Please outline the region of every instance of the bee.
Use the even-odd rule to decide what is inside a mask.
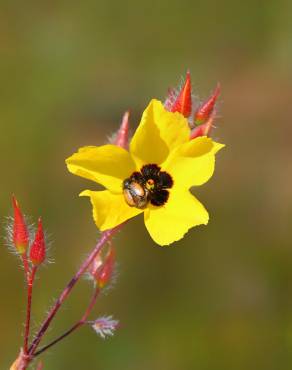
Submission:
[[[150,191],[145,187],[144,182],[140,182],[132,178],[129,178],[123,181],[123,191],[124,197],[128,205],[132,207],[136,207],[142,209],[146,206],[149,200]]]

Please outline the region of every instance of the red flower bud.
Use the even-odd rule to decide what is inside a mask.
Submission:
[[[191,86],[191,83],[190,72],[188,71],[186,75],[186,78],[184,84],[179,92],[179,93],[170,110],[172,112],[179,112],[183,114],[186,118],[190,116],[192,108]]]
[[[24,254],[26,252],[28,245],[29,240],[28,231],[24,218],[18,203],[15,197],[13,195],[12,199],[14,211],[14,215],[13,234],[13,241],[16,248],[20,254]]]
[[[46,249],[45,244],[44,235],[41,218],[39,218],[37,231],[36,232],[34,241],[30,249],[30,261],[35,265],[39,265],[44,261],[46,254]]]
[[[115,140],[115,145],[122,147],[126,149],[127,149],[128,145],[129,124],[129,115],[130,115],[129,111],[126,111],[123,116],[122,121]]]
[[[114,270],[115,258],[115,252],[113,247],[111,247],[106,257],[103,265],[100,270],[99,274],[98,281],[97,281],[100,288],[103,288],[110,280],[112,276]]]
[[[194,122],[196,125],[200,125],[208,121],[214,111],[216,101],[220,93],[220,86],[218,83],[217,86],[213,94],[202,104],[200,106],[195,113],[194,118]]]
[[[114,269],[115,261],[115,252],[113,247],[110,247],[103,261],[100,255],[98,254],[91,266],[89,270],[89,272],[96,282],[100,289],[104,288],[105,285],[109,282],[112,277]]]

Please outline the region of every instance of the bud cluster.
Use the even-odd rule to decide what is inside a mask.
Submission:
[[[193,95],[192,91],[191,76],[189,71],[187,71],[185,79],[180,88],[176,89],[172,88],[169,89],[167,97],[164,103],[166,109],[171,112],[178,112],[188,119],[189,125],[192,130],[190,137],[191,140],[200,136],[209,136],[211,129],[215,127],[213,124],[216,117],[217,109],[217,100],[220,94],[220,84],[218,83],[214,91],[205,101],[201,102]],[[124,114],[119,130],[109,138],[109,142],[115,145],[128,149],[129,141],[129,118],[130,114],[127,110]]]
[[[176,90],[174,89],[170,89],[166,100],[164,104],[166,109],[172,112],[178,112],[184,115],[188,120],[189,124],[192,129],[190,140],[200,136],[208,136],[213,126],[213,124],[216,114],[216,104],[220,91],[220,85],[218,84],[214,91],[208,99],[202,103],[198,102],[192,94],[192,90],[190,73],[187,72],[185,80],[180,89]]]
[[[118,321],[112,319],[112,316],[102,317],[92,321],[87,320],[94,307],[99,294],[104,288],[108,286],[113,277],[115,265],[115,251],[111,242],[111,237],[115,230],[106,232],[103,237],[98,243],[87,259],[65,288],[62,294],[48,314],[48,316],[37,334],[30,344],[30,327],[31,319],[33,290],[36,274],[39,266],[44,263],[46,256],[46,244],[41,217],[38,220],[36,231],[28,224],[15,197],[12,197],[13,211],[12,222],[8,229],[8,241],[14,252],[21,257],[25,273],[27,293],[27,301],[26,318],[24,328],[24,343],[17,360],[12,364],[11,369],[20,370],[24,370],[34,358],[72,333],[83,325],[90,325],[100,337],[112,336],[118,325]],[[93,295],[81,319],[76,322],[71,328],[48,344],[39,349],[38,346],[43,335],[46,329],[44,329],[53,318],[61,305],[65,300],[78,280],[87,270],[94,283]],[[122,126],[117,135],[119,141],[119,145],[124,146],[127,141],[128,114],[125,114],[123,121]],[[42,368],[40,363],[38,368]]]
[[[12,199],[14,215],[13,216],[13,228],[12,243],[17,253],[24,258],[28,259],[33,266],[37,266],[41,264],[45,261],[46,255],[46,246],[41,217],[38,221],[38,226],[36,231],[32,237],[32,241],[30,244],[30,237],[29,228],[27,224],[24,216],[21,210],[18,202],[13,195]]]

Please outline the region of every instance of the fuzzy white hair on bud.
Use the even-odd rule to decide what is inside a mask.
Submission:
[[[14,217],[12,216],[7,216],[3,225],[5,230],[4,241],[5,244],[10,252],[14,255],[19,256],[19,254],[16,249],[15,246],[13,238],[14,226]],[[26,215],[23,215],[26,225],[28,232],[29,241],[29,245],[31,245],[32,241],[33,241],[35,232],[36,232],[36,228],[35,224],[31,221],[31,217]]]

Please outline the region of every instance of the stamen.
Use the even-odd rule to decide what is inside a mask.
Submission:
[[[148,190],[153,190],[155,187],[155,181],[152,179],[148,179],[146,183],[146,186]]]

